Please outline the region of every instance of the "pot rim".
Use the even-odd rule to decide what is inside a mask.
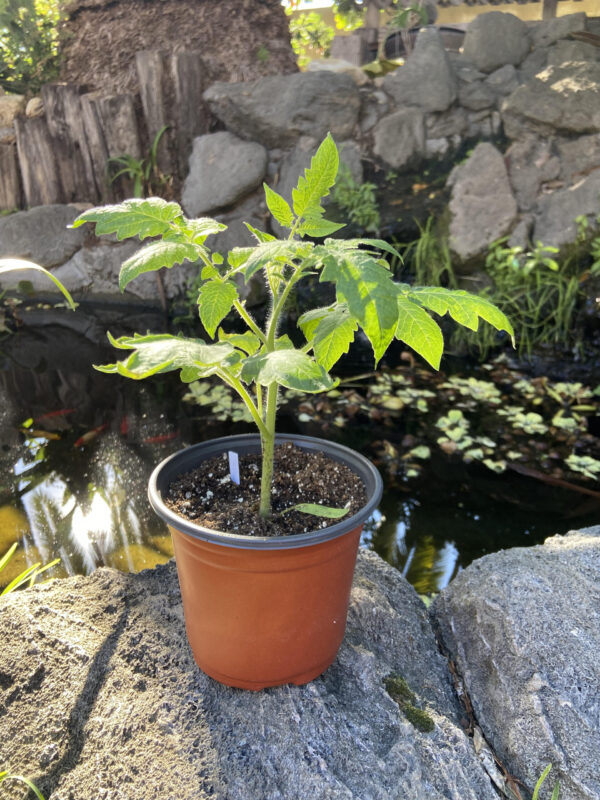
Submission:
[[[355,514],[323,529],[297,534],[273,537],[236,534],[207,528],[177,515],[164,504],[163,495],[170,483],[176,476],[191,470],[201,461],[230,450],[236,450],[242,454],[260,451],[260,434],[241,434],[208,440],[176,452],[159,463],[150,476],[148,487],[149,502],[157,515],[168,525],[187,535],[199,540],[229,547],[248,549],[273,550],[297,548],[322,543],[343,535],[363,525],[366,520],[376,508],[381,498],[383,489],[382,479],[376,467],[363,455],[343,445],[319,438],[292,434],[276,434],[276,444],[291,442],[307,450],[323,451],[334,460],[347,465],[363,481],[368,498],[366,504]]]

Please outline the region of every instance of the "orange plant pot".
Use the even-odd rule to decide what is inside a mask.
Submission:
[[[150,478],[149,495],[154,510],[167,522],[172,535],[183,604],[187,635],[196,662],[204,672],[224,684],[240,688],[256,690],[288,683],[303,684],[319,676],[334,660],[344,635],[353,572],[363,523],[379,502],[382,486],[379,474],[372,464],[359,454],[340,445],[309,437],[278,435],[277,442],[291,441],[302,448],[325,451],[329,457],[346,464],[362,478],[369,500],[360,512],[325,529],[285,537],[253,537],[214,531],[177,516],[164,505],[162,498],[176,475],[189,471],[203,460],[230,450],[243,454],[260,451],[260,438],[254,434],[213,440],[181,451],[160,464]]]

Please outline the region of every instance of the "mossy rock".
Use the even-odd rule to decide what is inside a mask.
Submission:
[[[386,677],[384,683],[386,690],[392,699],[396,702],[408,721],[418,730],[424,733],[428,733],[434,730],[435,724],[431,716],[425,711],[419,708],[415,705],[417,698],[408,685],[405,679],[400,675],[395,673]]]

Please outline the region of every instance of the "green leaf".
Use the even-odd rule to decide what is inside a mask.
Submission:
[[[76,228],[87,222],[96,222],[96,235],[115,233],[119,240],[136,236],[142,239],[149,237],[162,235],[170,229],[170,223],[183,216],[182,208],[176,203],[166,201],[160,198],[150,198],[146,199],[129,199],[120,204],[93,208],[83,213],[73,222],[72,227]]]
[[[242,366],[241,377],[247,384],[254,381],[266,387],[273,383],[277,383],[291,389],[312,393],[323,391],[332,388],[336,384],[321,366],[316,363],[313,358],[300,351],[286,348],[268,353],[259,353],[247,359]]]
[[[399,295],[398,300],[399,316],[395,334],[396,338],[404,342],[420,355],[435,369],[439,369],[441,357],[443,353],[444,343],[442,333],[439,327],[424,309],[406,297]]]
[[[398,290],[391,277],[391,273],[370,255],[361,251],[355,251],[325,259],[325,266],[320,277],[321,281],[335,281],[338,301],[346,304],[351,314],[358,322],[372,344],[376,363],[380,360],[394,337],[398,320],[399,309],[397,300]]]
[[[178,242],[159,241],[148,245],[139,250],[122,264],[119,279],[119,287],[122,292],[130,282],[141,274],[158,270],[164,267],[170,268],[187,260],[191,262],[197,261],[202,253],[207,254],[206,250],[200,245]]]
[[[9,562],[18,546],[18,543],[14,543],[4,555],[0,559],[0,571],[2,571],[8,562]]]
[[[252,226],[249,222],[244,222],[244,224],[249,231],[259,243],[262,243],[272,241],[276,241],[277,237],[271,234],[262,231]]]
[[[217,234],[227,229],[227,225],[219,222],[211,218],[206,217],[202,217],[189,220],[185,219],[179,227],[190,237],[195,244],[203,244],[208,236]]]
[[[386,241],[380,239],[361,238],[357,239],[328,239],[323,243],[329,252],[332,248],[340,253],[350,251],[368,252],[373,254],[378,250],[384,251],[402,261],[402,257],[396,249]]]
[[[220,274],[217,268],[212,264],[208,264],[203,267],[201,271],[200,276],[202,280],[209,280],[215,278],[219,278]]]
[[[281,512],[282,514],[291,511],[296,511],[321,517],[333,519],[338,519],[343,517],[348,514],[350,508],[335,508],[317,504],[307,503],[301,503],[288,508]]]
[[[333,310],[327,313],[318,323],[314,332],[314,337],[312,341],[315,360],[328,372],[343,354],[347,353],[350,345],[354,339],[354,335],[358,325],[356,321],[350,314],[346,306],[336,305]]]
[[[328,236],[346,226],[342,223],[337,223],[318,217],[313,218],[309,217],[299,226],[297,230],[300,235],[305,235],[317,238]]]
[[[322,307],[310,310],[301,315],[298,320],[298,326],[300,327],[308,342],[312,339],[316,328],[325,315],[333,309],[336,305],[331,305],[327,307]]]
[[[440,315],[447,313],[458,323],[472,330],[477,331],[480,317],[500,331],[505,331],[511,336],[514,346],[514,333],[512,325],[504,313],[484,297],[471,294],[463,290],[452,290],[435,287],[419,287],[405,289],[404,294],[421,305]]]
[[[230,267],[235,270],[239,270],[243,266],[254,251],[254,247],[237,247],[228,252],[227,260]]]
[[[294,215],[289,205],[285,199],[271,188],[265,183],[262,184],[265,192],[265,197],[268,209],[276,221],[283,227],[290,229],[293,225],[294,219]]]
[[[258,244],[253,248],[235,248],[229,254],[229,263],[233,266],[231,258],[233,254],[236,263],[238,253],[242,256],[238,266],[243,266],[246,282],[259,270],[274,262],[286,263],[296,258],[303,258],[307,256],[313,247],[312,243],[293,240],[275,240]],[[240,252],[250,250],[250,253]]]
[[[297,187],[292,192],[294,213],[299,218],[320,216],[323,212],[320,202],[322,198],[326,197],[335,183],[336,176],[338,171],[339,159],[337,148],[331,134],[328,134],[311,160],[311,167],[305,170],[304,176],[300,176]]]
[[[550,763],[545,768],[537,782],[533,793],[532,800],[537,800],[541,787],[546,779],[552,768],[552,764]]]
[[[241,350],[250,356],[257,352],[260,347],[260,341],[256,335],[249,331],[242,334],[230,334],[226,333],[221,329],[218,330],[218,340],[227,342],[236,348]]]
[[[30,270],[40,272],[46,276],[60,290],[67,301],[71,309],[75,311],[77,306],[69,292],[57,278],[53,274],[43,267],[27,260],[7,258],[5,259],[0,259],[0,274],[13,271]]]
[[[238,297],[237,289],[234,283],[230,281],[224,282],[211,281],[203,285],[200,289],[198,300],[199,315],[203,325],[210,336],[213,337],[218,326],[230,311],[235,301]]]
[[[134,379],[139,380],[155,374],[168,372],[180,369],[204,368],[222,365],[226,366],[239,360],[240,356],[229,343],[207,344],[200,339],[192,339],[166,334],[149,334],[144,336],[136,334],[132,337],[125,336],[115,339],[109,333],[108,337],[112,345],[119,349],[134,350],[124,361],[94,367],[102,372],[119,374]]]

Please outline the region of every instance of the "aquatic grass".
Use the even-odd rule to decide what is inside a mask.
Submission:
[[[38,577],[45,572],[60,563],[60,559],[57,558],[43,566],[38,562],[28,567],[11,581],[0,593],[1,596],[8,594],[27,584],[29,587],[33,586]],[[16,551],[18,544],[14,543],[4,555],[0,559],[0,573],[5,569]]]
[[[10,773],[7,769],[3,771],[0,771],[0,784],[1,784],[7,781],[12,781],[21,783],[28,787],[35,795],[38,800],[46,800],[35,784],[29,779],[23,776]]]

